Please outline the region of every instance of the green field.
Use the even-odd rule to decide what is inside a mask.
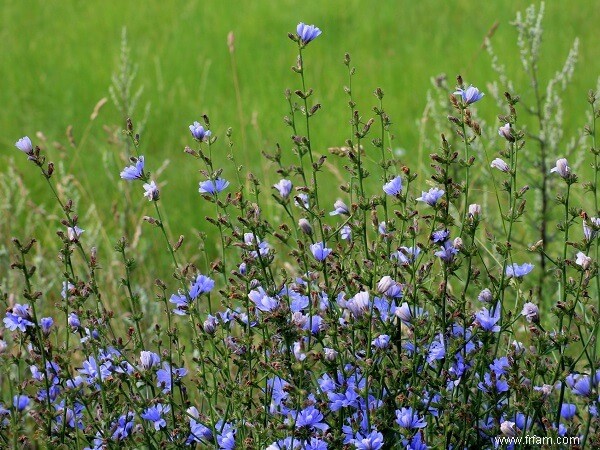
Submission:
[[[134,122],[141,119],[146,102],[152,104],[140,147],[152,171],[167,159],[171,162],[157,181],[169,183],[161,189],[173,235],[188,234],[191,229],[207,229],[203,216],[211,212],[197,194],[198,168],[181,150],[192,143],[187,126],[206,112],[211,118],[213,133],[221,138],[215,149],[217,163],[226,163],[225,129],[232,126],[238,161],[254,171],[267,187],[279,178],[260,156],[262,150],[271,151],[279,142],[285,151],[291,150],[290,131],[281,121],[288,109],[282,92],[287,88],[298,89],[299,81],[290,70],[296,55],[295,45],[285,36],[301,21],[318,25],[324,34],[305,51],[309,84],[324,107],[312,124],[314,150],[325,154],[327,147],[341,145],[349,136],[347,98],[342,89],[348,77],[342,58],[348,51],[357,70],[353,94],[366,119],[376,103],[372,92],[377,86],[385,89],[385,106],[394,123],[395,147],[405,149],[405,163],[416,165],[417,121],[421,115],[432,76],[446,72],[452,86],[456,73],[485,91],[487,82],[495,79],[487,53],[481,48],[484,37],[496,22],[498,26],[492,42],[524,98],[532,92],[520,66],[514,29],[510,24],[518,10],[524,11],[529,1],[383,1],[371,4],[357,1],[244,2],[220,1],[75,2],[5,1],[1,10],[3,59],[0,69],[0,118],[2,162],[13,157],[32,192],[32,200],[43,204],[47,194],[42,182],[12,145],[19,137],[43,132],[50,142],[58,141],[64,145],[63,151],[48,145],[49,158],[57,162],[62,159],[88,193],[79,209],[84,212],[91,201],[106,213],[103,226],[110,227],[110,207],[125,208],[109,176],[101,169],[100,154],[108,146],[103,124],[123,126],[118,112],[109,100],[93,123],[88,120],[95,104],[108,94],[112,74],[118,68],[121,31],[126,26],[132,58],[139,67],[134,87],[144,87]],[[560,1],[547,2],[541,71],[547,80],[561,66],[574,38],[580,37],[580,62],[564,102],[567,136],[578,133],[584,123],[587,90],[595,86],[600,55],[595,28],[600,19],[600,12],[594,0],[583,0],[573,5]],[[237,102],[227,36],[231,30],[235,36],[235,55],[242,104]],[[492,100],[478,105],[479,114],[494,126],[499,111]],[[72,124],[76,150],[68,146],[65,129]],[[228,164],[224,176],[234,179],[232,165]],[[132,198],[141,204],[141,193],[135,191]],[[338,189],[331,180],[331,199]]]

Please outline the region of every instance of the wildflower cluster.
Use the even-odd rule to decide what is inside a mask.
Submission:
[[[42,436],[48,445],[98,450],[108,448],[324,449],[445,448],[493,448],[494,437],[530,434],[579,437],[584,446],[600,443],[600,362],[596,341],[599,330],[598,237],[598,204],[578,195],[578,178],[564,157],[547,173],[559,177],[557,228],[565,244],[555,255],[542,245],[527,245],[514,236],[525,233],[529,222],[526,195],[529,189],[518,175],[528,143],[518,124],[517,97],[505,94],[506,109],[494,131],[503,141],[496,159],[483,165],[472,150],[484,134],[474,106],[487,107],[485,94],[457,77],[457,89],[449,92],[450,126],[458,138],[458,148],[443,135],[437,151],[431,155],[431,177],[427,180],[400,162],[392,150],[392,122],[385,111],[383,90],[376,89],[375,119],[363,119],[348,87],[351,133],[344,148],[335,149],[347,173],[336,200],[329,202],[324,189],[334,189],[325,173],[328,156],[318,155],[310,136],[311,124],[321,109],[307,86],[306,53],[321,31],[317,26],[300,23],[292,37],[299,53],[294,69],[301,87],[285,94],[290,109],[285,121],[292,132],[288,154],[266,155],[282,179],[265,187],[252,173],[244,180],[235,169],[215,167],[212,152],[218,141],[206,116],[190,125],[191,139],[184,153],[201,164],[196,201],[214,205],[216,215],[205,218],[217,238],[218,258],[205,262],[180,252],[184,237],[172,241],[158,186],[148,168],[158,164],[138,153],[143,144],[130,119],[125,130],[135,153],[119,175],[152,204],[146,220],[172,262],[173,278],[163,281],[161,272],[153,275],[160,316],[148,318],[137,293],[127,238],[120,239],[115,247],[124,264],[121,309],[112,309],[102,290],[97,253],[79,224],[73,201],[63,200],[52,184],[53,166],[27,136],[16,143],[46,179],[62,209],[60,262],[64,269],[59,305],[48,318],[40,315],[51,292],[35,291],[35,268],[27,257],[35,241],[24,244],[15,239],[16,255],[12,267],[23,275],[24,291],[2,296],[7,305],[0,342],[0,368],[7,373],[0,398],[0,446],[32,444]],[[541,298],[535,293],[536,251],[555,270],[554,298]],[[483,207],[479,190],[470,189],[473,170],[487,172],[498,201]],[[594,123],[589,128],[596,175],[598,170],[594,125],[599,115],[595,94],[589,94]],[[281,209],[278,222],[264,213],[270,198]],[[350,79],[356,74],[347,54],[344,60]],[[374,172],[366,165],[379,158]],[[583,203],[572,206],[575,195]]]

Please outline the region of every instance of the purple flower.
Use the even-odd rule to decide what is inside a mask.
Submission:
[[[332,251],[333,250],[324,246],[326,245],[322,242],[317,242],[317,243],[310,245],[310,248],[312,253],[314,257],[317,261],[324,261]]]
[[[94,356],[90,356],[88,359],[83,362],[83,367],[79,371],[80,374],[87,377],[83,379],[87,384],[91,384],[97,381],[101,380],[105,380],[110,374],[110,369],[111,361],[105,362],[99,365]]]
[[[411,407],[405,408],[404,407],[400,410],[396,410],[396,423],[401,427],[407,430],[425,428],[427,425],[423,417],[418,416],[418,415]]]
[[[30,401],[29,397],[25,395],[15,395],[13,398],[13,406],[20,412],[22,411],[29,405]]]
[[[498,304],[495,309],[493,313],[489,310],[485,308],[476,313],[474,323],[480,326],[484,331],[499,332],[500,330],[500,326],[496,325],[500,318],[500,305]]]
[[[144,193],[144,197],[147,197],[148,201],[156,201],[159,199],[159,195],[160,193],[158,187],[155,182],[151,179],[150,183],[145,183],[144,182],[143,187],[145,191]]]
[[[466,90],[459,88],[453,95],[460,95],[464,104],[468,105],[476,102],[480,100],[485,94],[481,92],[474,86],[470,85]]]
[[[287,199],[289,197],[291,190],[293,186],[291,181],[286,179],[282,179],[276,184],[272,186],[278,190],[280,195],[283,199]]]
[[[435,187],[426,192],[422,191],[422,196],[416,199],[417,201],[421,201],[426,203],[431,206],[434,206],[437,202],[444,194],[444,190]]]
[[[495,158],[492,162],[490,166],[503,172],[508,173],[510,170],[510,168],[506,162],[499,158]]]
[[[207,180],[199,183],[199,193],[204,194],[216,195],[221,192],[229,186],[229,182],[222,178],[219,177],[214,180]]]
[[[214,288],[215,281],[208,277],[199,273],[194,281],[191,285],[189,293],[190,299],[194,300],[200,296],[201,294],[208,293]]]
[[[144,156],[139,156],[139,158],[131,158],[131,160],[134,164],[127,167],[120,173],[121,178],[130,181],[144,178]]]
[[[324,432],[330,427],[325,423],[323,421],[324,417],[322,413],[317,409],[311,405],[301,411],[297,415],[295,425],[296,428],[306,427],[309,429],[317,429]]]
[[[40,321],[40,326],[44,335],[48,335],[52,326],[54,322],[52,318],[50,317],[45,317],[47,318],[42,318]]]
[[[349,215],[349,209],[347,205],[340,199],[339,199],[335,201],[334,206],[334,210],[329,213],[331,216],[338,215]]]
[[[387,195],[391,196],[395,196],[401,193],[402,189],[402,179],[400,176],[396,176],[396,177],[387,183],[383,185],[383,190]]]
[[[27,154],[31,154],[33,151],[33,146],[31,141],[29,137],[25,136],[24,136],[15,143],[16,148],[17,148],[21,151]]]
[[[266,256],[269,252],[270,248],[268,243],[259,239],[254,233],[248,232],[250,233],[244,233],[244,242],[246,246],[250,248],[250,255],[255,259],[257,258],[259,253],[262,256]],[[258,252],[256,251],[256,247],[258,247]]]
[[[506,123],[505,125],[499,128],[498,133],[501,137],[504,137],[507,141],[511,142],[515,142],[516,141],[515,137],[512,132],[511,124],[510,123]]]
[[[493,295],[491,291],[487,288],[484,288],[479,294],[477,298],[480,302],[487,303],[491,303],[493,300]]]
[[[563,159],[559,159],[556,161],[556,165],[555,167],[551,169],[551,173],[557,173],[564,179],[568,179],[571,175],[571,170],[566,159],[562,158]]]
[[[154,423],[153,424],[155,430],[159,430],[167,425],[166,421],[161,415],[170,411],[170,405],[157,404],[146,409],[140,416],[144,419]]]
[[[304,47],[306,45],[318,37],[322,33],[320,29],[314,25],[307,25],[301,22],[297,26],[297,35],[301,43]]]
[[[196,121],[191,125],[189,127],[190,131],[193,137],[198,141],[204,141],[208,139],[211,135],[211,131],[207,129],[205,131],[204,127],[198,122]]]
[[[535,266],[529,263],[525,263],[520,266],[514,262],[512,265],[506,267],[506,276],[509,278],[515,277],[520,278],[526,275],[532,271]]]

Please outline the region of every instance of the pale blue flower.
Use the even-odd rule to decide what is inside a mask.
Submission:
[[[396,176],[396,177],[387,183],[383,185],[383,190],[387,195],[394,196],[400,194],[402,190],[402,179],[400,176]]]
[[[318,242],[316,243],[311,245],[310,248],[312,253],[314,257],[317,261],[324,261],[332,251],[333,250],[324,246],[326,245],[322,242]]]
[[[522,265],[518,265],[517,263],[513,263],[513,264],[506,267],[506,276],[510,278],[515,277],[520,278],[526,275],[532,271],[535,266],[529,263],[525,263]]]
[[[320,29],[314,25],[307,25],[301,22],[297,26],[297,34],[302,44],[306,45],[316,38],[322,33]]]
[[[198,122],[196,121],[191,125],[189,127],[190,131],[195,140],[202,141],[204,141],[208,139],[211,135],[211,131],[207,129],[203,129],[205,128]]]
[[[293,186],[291,181],[286,179],[283,179],[273,186],[275,188],[279,191],[280,196],[284,199],[286,199],[289,197],[291,190]]]
[[[132,158],[131,161],[135,163],[127,167],[120,173],[121,178],[130,181],[144,178],[144,156],[139,156],[139,158]]]
[[[431,206],[434,206],[437,202],[444,194],[444,190],[435,187],[426,192],[422,191],[422,196],[416,199],[417,201],[421,201],[426,203]]]
[[[33,152],[33,146],[31,141],[29,137],[25,136],[24,136],[15,143],[16,148],[25,153],[30,154]]]
[[[474,86],[470,85],[466,90],[461,88],[459,88],[455,93],[454,91],[454,95],[460,95],[464,103],[468,105],[476,102],[480,100],[485,94],[481,92]]]
[[[160,194],[158,187],[155,182],[152,180],[148,183],[143,184],[143,187],[145,191],[144,193],[144,197],[145,197],[150,201],[157,201],[159,198],[159,192]]]
[[[222,178],[219,177],[214,180],[207,180],[199,183],[199,193],[204,194],[208,194],[213,195],[217,194],[221,192],[229,186],[229,182]]]

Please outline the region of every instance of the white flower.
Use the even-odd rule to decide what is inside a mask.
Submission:
[[[143,184],[143,187],[145,191],[144,196],[145,197],[147,197],[149,201],[157,201],[159,198],[159,190],[157,186],[153,180],[148,183]]]
[[[565,179],[569,177],[571,175],[571,171],[570,167],[569,167],[566,159],[562,158],[562,159],[557,160],[556,165],[555,167],[551,169],[551,173],[558,173],[561,177]]]
[[[510,168],[506,162],[499,158],[497,158],[492,161],[491,166],[493,168],[495,168],[503,172],[508,173],[510,170]]]
[[[577,254],[576,263],[580,266],[585,270],[589,269],[589,266],[590,268],[592,262],[592,258],[587,256],[582,252],[578,252]]]
[[[530,302],[525,303],[525,304],[521,313],[526,319],[529,323],[535,323],[539,322],[539,311],[538,306]]]
[[[505,421],[501,423],[500,428],[501,432],[506,436],[511,437],[516,437],[518,434],[518,429],[516,426],[515,422],[507,421]]]

